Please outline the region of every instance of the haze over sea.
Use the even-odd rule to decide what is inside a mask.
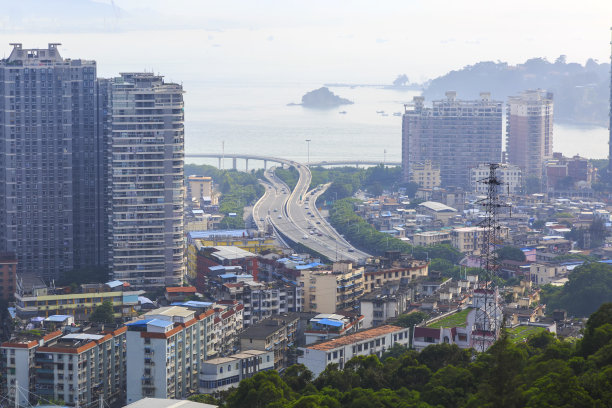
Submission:
[[[226,153],[242,153],[268,155],[292,159],[305,163],[307,159],[307,146],[306,139],[310,139],[310,162],[352,159],[397,162],[401,161],[401,116],[392,116],[396,112],[404,112],[403,103],[409,102],[419,91],[401,91],[379,87],[330,87],[331,91],[340,96],[352,100],[354,104],[326,110],[307,109],[300,106],[286,106],[290,102],[300,103],[302,94],[320,87],[322,83],[227,83],[195,81],[185,83],[186,153],[221,153],[223,141]],[[608,157],[608,132],[606,128],[561,125],[555,122],[553,141],[554,151],[569,156],[578,154],[584,157],[598,159]],[[217,160],[186,158],[187,163],[204,163],[217,165]],[[262,163],[250,162],[249,168],[261,167]],[[231,160],[227,160],[224,167],[231,168]],[[245,162],[239,162],[238,167],[243,170]],[[376,112],[383,110],[388,117]]]

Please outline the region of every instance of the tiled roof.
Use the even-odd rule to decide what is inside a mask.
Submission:
[[[190,286],[186,287],[166,287],[166,292],[171,293],[195,293],[197,288]]]
[[[336,338],[335,339],[314,345],[306,348],[316,350],[328,350],[374,338],[387,334],[403,330],[406,329],[401,327],[392,325],[385,325],[360,332]]]

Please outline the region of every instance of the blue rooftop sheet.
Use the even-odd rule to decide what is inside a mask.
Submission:
[[[182,304],[183,306],[198,307],[208,307],[212,306],[212,302],[194,301],[187,301]]]
[[[174,324],[172,323],[174,322],[158,319],[152,319],[147,322],[147,325],[151,325],[152,326],[164,328]]]
[[[215,266],[209,267],[209,270],[212,271],[225,270],[225,266],[221,265],[219,265]]]
[[[128,323],[125,325],[130,326],[144,326],[149,322],[155,319],[142,319],[137,321]]]
[[[221,277],[219,278],[225,279],[236,278],[236,275],[233,273],[226,273],[228,274],[224,274],[218,275]]]
[[[317,322],[317,324],[318,324],[336,327],[342,327],[343,325],[343,323],[339,321],[327,319],[322,319]]]
[[[52,315],[45,319],[45,321],[52,322],[62,322],[69,318],[73,317],[69,315]]]
[[[311,263],[303,265],[297,265],[295,268],[298,270],[302,270],[324,265],[322,263],[314,262],[312,263]]]

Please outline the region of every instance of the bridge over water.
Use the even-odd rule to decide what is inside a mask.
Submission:
[[[237,159],[245,160],[245,168],[247,172],[249,168],[249,160],[263,161],[264,165],[264,169],[266,169],[269,162],[285,165],[295,165],[297,162],[287,159],[277,157],[252,154],[242,154],[224,153],[220,154],[216,153],[190,153],[185,154],[185,158],[214,158],[218,159],[218,168],[221,168],[224,159],[232,159],[232,168],[237,170]],[[384,163],[380,161],[370,160],[333,160],[329,161],[324,161],[310,162],[310,167],[321,166],[374,166],[382,164]],[[400,166],[402,162],[385,162],[384,166]]]

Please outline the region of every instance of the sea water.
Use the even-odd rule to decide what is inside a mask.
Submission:
[[[300,103],[302,94],[323,86],[319,83],[215,83],[203,81],[185,83],[185,109],[186,153],[243,153],[282,157],[306,163],[309,158],[311,162],[342,160],[360,160],[394,162],[401,162],[401,116],[397,116],[419,91],[389,89],[382,86],[330,87],[331,91],[344,98],[351,100],[355,103],[325,110],[305,108],[301,106],[288,106],[290,102]],[[589,158],[606,158],[608,154],[608,130],[604,127],[588,127],[561,125],[555,123],[553,133],[553,149],[568,156],[579,155]],[[217,165],[217,160],[187,158],[186,163],[207,163]],[[250,161],[249,168],[261,167],[261,163]],[[228,160],[223,166],[232,166]]]

